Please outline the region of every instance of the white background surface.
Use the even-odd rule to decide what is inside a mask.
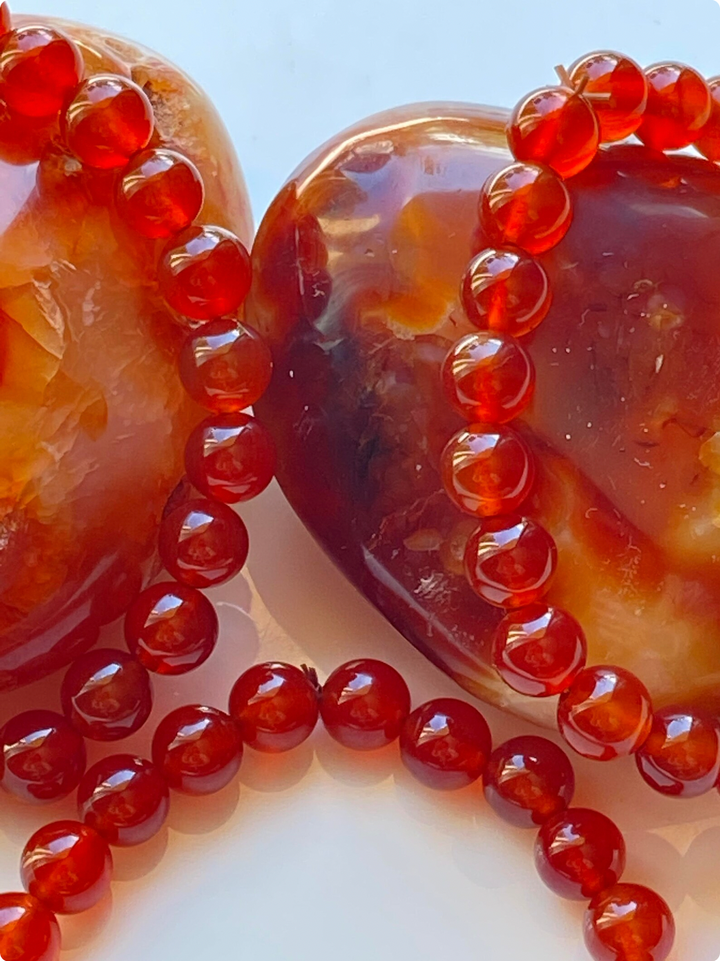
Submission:
[[[583,961],[580,906],[557,901],[536,879],[531,861],[532,837],[493,818],[476,786],[449,796],[422,789],[401,771],[393,748],[368,756],[348,755],[320,732],[290,756],[269,758],[247,753],[239,781],[210,800],[175,798],[168,828],[142,849],[118,854],[113,900],[64,925],[67,959],[180,961],[221,958],[284,961]],[[362,0],[262,0],[258,2],[175,0],[45,0],[41,12],[97,24],[155,48],[187,70],[206,88],[223,115],[238,148],[258,219],[291,169],[328,136],[365,115],[406,101],[440,99],[473,100],[510,106],[525,92],[550,79],[553,66],[603,45],[623,50],[645,63],[670,58],[689,61],[708,75],[720,73],[720,9],[714,0],[513,0]],[[323,676],[349,656],[383,656],[404,671],[417,701],[440,694],[463,695],[402,640],[344,581],[305,533],[275,487],[242,512],[251,530],[252,552],[246,576],[218,591],[223,629],[220,650],[204,668],[177,683],[159,678],[156,714],[192,699],[224,707],[231,679],[256,659],[278,658],[315,663]],[[616,819],[628,837],[628,879],[653,885],[667,898],[678,917],[679,937],[672,961],[716,961],[720,955],[720,802],[716,794],[691,802],[665,801],[640,784],[632,761],[607,767],[578,762],[578,803],[600,807]],[[0,798],[0,890],[17,887],[17,858],[27,835],[45,819],[74,814],[69,802],[41,811]],[[56,704],[55,678],[3,704],[3,716],[21,704]],[[528,730],[528,726],[487,710],[497,739]],[[146,735],[142,732],[126,746],[146,753]],[[19,12],[35,9],[25,1],[14,4]]]

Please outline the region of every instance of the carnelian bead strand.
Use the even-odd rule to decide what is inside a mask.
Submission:
[[[649,735],[636,755],[638,769],[644,780],[658,792],[675,797],[696,797],[709,791],[717,784],[720,773],[720,728],[714,719],[694,711],[666,708],[655,713]]]
[[[117,209],[124,221],[140,234],[153,239],[166,238],[178,233],[188,227],[199,213],[203,205],[204,189],[201,175],[193,163],[178,152],[163,148],[142,151],[135,156],[124,170],[117,189],[116,203]]]
[[[333,739],[353,750],[373,750],[384,747],[397,739],[411,708],[410,692],[403,678],[392,666],[374,659],[362,659],[345,663],[332,672],[323,686],[320,701],[320,712],[325,728]]]
[[[247,558],[249,543],[247,530],[242,520],[231,508],[215,500],[196,498],[178,507],[163,518],[160,529],[158,546],[161,559],[166,569],[176,580],[194,587],[203,588],[222,583],[230,579],[241,570]]]
[[[179,792],[195,796],[215,793],[225,787],[235,776],[242,760],[243,744],[237,727],[230,716],[214,708],[200,705],[187,705],[172,712],[160,722],[153,737],[152,748],[153,762],[171,788]]]
[[[257,419],[242,413],[216,414],[201,422],[192,432],[186,444],[185,463],[189,479],[197,489],[208,496],[229,504],[248,500],[257,496],[268,486],[275,472],[276,456],[274,443],[268,430]]]
[[[637,884],[619,883],[600,893],[592,900],[585,913],[584,922],[584,941],[594,961],[666,961],[672,950],[675,937],[675,923],[670,909],[664,900],[652,890]]]
[[[482,775],[492,751],[491,735],[485,718],[478,710],[466,702],[453,698],[437,698],[418,707],[406,719],[400,733],[400,751],[403,764],[422,784],[437,790],[453,790],[468,786]]]
[[[599,124],[601,142],[606,143],[621,141],[636,132],[642,121],[648,98],[648,81],[641,67],[629,57],[610,51],[599,51],[582,57],[572,65],[569,71],[569,78],[574,88],[582,88],[584,95],[591,98],[592,105]]]
[[[169,812],[169,787],[160,772],[150,761],[122,753],[104,758],[87,771],[80,784],[77,798],[79,815],[84,822],[104,837],[110,845],[133,846],[146,842],[160,830]]]
[[[29,25],[12,31],[4,40],[0,53],[0,96],[12,110],[22,115],[34,118],[44,118],[58,115],[82,78],[84,68],[81,54],[76,44],[60,31],[49,26]]]
[[[30,710],[13,717],[5,724],[0,733],[0,783],[7,792],[21,799],[38,802],[54,801],[66,796],[76,788],[85,771],[86,751],[84,740],[64,716],[48,710]]]
[[[506,333],[517,337],[525,335],[538,326],[548,313],[551,303],[550,284],[546,273],[537,260],[521,250],[492,247],[483,250],[473,258],[467,268],[461,286],[461,299],[468,318],[477,328]]]
[[[228,712],[236,723],[245,744],[254,749],[266,753],[281,753],[297,747],[308,738],[316,726],[319,714],[318,689],[315,676],[292,665],[281,662],[266,662],[252,666],[238,678],[230,692]]]
[[[558,896],[573,900],[588,900],[615,883],[622,877],[626,861],[626,850],[623,836],[615,824],[603,814],[586,808],[571,808],[558,814],[542,826],[537,837],[535,848],[535,864],[541,879]]]
[[[59,961],[61,941],[60,929],[55,915],[37,899],[26,893],[0,893],[0,957],[13,961]]]
[[[661,63],[649,67],[646,72],[649,88],[648,102],[637,136],[650,148],[661,151],[682,149],[695,142],[710,117],[712,100],[708,84],[696,70],[679,63]]]

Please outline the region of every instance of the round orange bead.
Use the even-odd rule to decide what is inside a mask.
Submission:
[[[489,178],[482,189],[480,201],[480,222],[483,230],[492,243],[517,245],[530,253],[537,254],[549,250],[560,242],[569,229],[572,219],[572,206],[569,193],[562,179],[553,171],[537,164],[518,162],[503,168]]]
[[[183,230],[191,224],[202,208],[204,191],[201,175],[193,163],[178,152],[163,148],[143,151],[133,158],[125,170],[118,186],[117,207],[121,216],[133,229],[150,238],[166,238]]]
[[[138,85],[123,77],[111,75],[97,75],[84,82],[68,107],[63,118],[63,132],[67,146],[82,163],[92,167],[107,169],[125,166],[130,158],[148,145],[153,131],[153,111],[149,99]]]
[[[59,926],[55,917],[46,907],[27,893],[2,893],[0,897],[0,957],[14,961],[59,961],[61,940]]]
[[[675,925],[672,913],[664,900],[652,890],[637,884],[619,883],[597,895],[586,909],[584,921],[584,939],[589,952],[595,961],[666,961],[672,949],[675,937]]]
[[[493,248],[487,248],[479,253],[469,264],[464,276],[461,288],[461,299],[468,318],[479,328],[510,333],[515,336],[521,336],[530,332],[546,317],[551,305],[551,288],[546,272],[536,260],[522,251]]]
[[[572,177],[587,167],[596,156],[599,145],[599,130],[598,121],[590,103],[571,88],[555,86],[538,90],[530,94],[515,107],[508,126],[508,141],[511,151],[517,160],[540,163],[550,167],[563,178]]]
[[[720,772],[720,728],[715,720],[697,713],[670,708],[656,712],[649,736],[636,756],[638,769],[646,782],[662,794],[678,797],[694,797],[710,791],[717,783]]]
[[[558,706],[558,726],[567,743],[578,753],[590,759],[605,761],[635,753],[645,742],[652,727],[652,707],[649,694],[638,678],[624,669],[612,666],[593,666],[582,671],[567,691],[561,695]]]
[[[660,63],[645,70],[649,88],[647,107],[637,135],[645,144],[655,150],[662,151],[681,149],[695,142],[710,116],[711,108],[711,94],[707,83],[697,71],[682,64],[672,63]]]
[[[708,159],[715,162],[720,160],[720,77],[716,77],[708,81],[711,97],[711,110],[709,119],[702,128],[694,144],[697,150]]]
[[[82,78],[84,66],[79,49],[71,40],[58,30],[45,26],[25,26],[11,32],[4,41],[0,55],[0,96],[12,110],[29,117],[49,117],[59,113]]]
[[[623,140],[635,132],[642,121],[648,98],[648,82],[642,69],[634,60],[621,54],[608,51],[600,51],[585,56],[574,63],[569,72],[573,88],[582,88],[584,94],[590,99],[599,124],[601,142],[615,142]]]
[[[529,494],[535,480],[535,465],[533,456],[526,443],[518,433],[506,426],[488,426],[475,424],[457,433],[446,446],[441,457],[441,475],[447,494],[458,508],[468,513],[483,517],[510,512],[517,508]]]
[[[553,538],[539,525],[527,518],[512,514],[505,516],[485,519],[468,540],[464,558],[466,575],[471,587],[485,601],[495,606],[513,608],[522,607],[538,601],[548,590],[557,565],[557,550]]]

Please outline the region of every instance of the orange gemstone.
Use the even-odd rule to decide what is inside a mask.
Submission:
[[[716,77],[708,81],[711,97],[711,110],[709,119],[702,128],[694,144],[697,150],[708,159],[714,161],[720,161],[720,77]]]
[[[567,188],[561,178],[549,168],[532,163],[518,162],[503,168],[488,179],[482,189],[480,201],[480,221],[485,234],[494,243],[516,245],[533,254],[541,253],[554,247],[566,235],[572,220],[572,204]]]
[[[535,259],[522,251],[493,248],[487,248],[474,257],[469,264],[462,281],[461,292],[462,303],[469,319],[478,328],[510,333],[515,336],[521,336],[530,332],[547,316],[551,303],[551,289],[546,272]]]
[[[567,743],[578,753],[591,759],[604,761],[632,754],[641,748],[650,733],[652,722],[652,707],[649,694],[639,679],[624,669],[611,666],[594,666],[585,669],[577,677],[570,688],[561,696],[558,706],[558,726]]]
[[[589,96],[600,126],[600,140],[604,143],[621,141],[635,132],[642,121],[648,98],[648,83],[642,68],[633,60],[621,54],[608,51],[601,51],[587,55],[575,62],[568,72],[574,88],[583,87],[584,94]]]
[[[637,135],[647,146],[659,151],[680,149],[694,143],[710,116],[712,99],[707,82],[697,71],[682,64],[674,63],[660,63],[645,70],[649,88],[647,107]]]
[[[652,890],[638,884],[620,883],[597,895],[586,909],[584,923],[584,935],[586,946],[595,961],[666,961],[672,949],[675,937],[675,925],[672,913],[664,900]]]
[[[446,446],[441,457],[441,475],[447,494],[460,510],[483,517],[514,511],[528,497],[535,478],[535,465],[533,456],[526,443],[517,432],[506,426],[488,426],[475,424],[457,433]]]
[[[133,229],[150,238],[165,238],[181,231],[191,224],[202,208],[204,193],[202,178],[195,165],[183,155],[169,149],[154,149],[142,152],[133,158],[125,170],[118,186],[117,208],[122,217]]]
[[[590,103],[572,89],[559,85],[538,90],[530,94],[515,107],[508,126],[508,143],[513,154],[517,160],[535,162],[549,166],[564,178],[572,177],[587,167],[597,154],[599,143],[599,130],[598,121]]]
[[[64,104],[82,78],[84,68],[81,54],[76,44],[58,30],[45,26],[25,26],[13,31],[4,41],[0,56],[0,95],[12,110],[29,117],[47,117],[59,114]]]
[[[710,791],[717,783],[720,772],[720,729],[714,719],[698,713],[670,708],[656,712],[649,736],[636,756],[638,769],[647,783],[661,793],[678,797],[694,797]]]
[[[35,898],[25,893],[2,893],[0,897],[0,957],[14,961],[59,961],[61,940],[59,927],[55,916]]]
[[[457,342],[449,352],[443,365],[442,376],[446,393],[453,406],[470,421],[484,421],[497,424],[505,423],[519,415],[530,403],[535,389],[535,369],[529,356],[518,341],[508,335],[484,331],[467,335]]]

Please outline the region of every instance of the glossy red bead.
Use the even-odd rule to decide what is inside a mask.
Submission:
[[[183,674],[195,669],[207,660],[215,648],[219,631],[218,617],[213,604],[196,588],[176,582],[162,582],[147,588],[133,602],[126,615],[124,624],[125,638],[130,652],[148,671],[165,675]]]
[[[512,514],[505,516],[484,519],[467,542],[464,559],[466,576],[471,587],[485,601],[495,606],[513,608],[524,607],[541,599],[549,588],[557,565],[557,550],[553,539],[544,528],[528,518]]]
[[[533,162],[550,167],[563,178],[573,177],[587,167],[596,156],[599,145],[599,127],[596,115],[590,103],[573,89],[562,86],[552,86],[535,91],[526,97],[515,107],[508,125],[508,144],[516,160]]]
[[[245,247],[237,237],[229,231],[217,226],[195,226],[189,228],[176,238],[165,248],[158,266],[158,280],[161,291],[170,307],[183,316],[198,321],[205,321],[234,313],[242,303],[250,289],[251,275],[250,257]]]
[[[483,187],[480,199],[480,223],[487,239],[494,244],[518,246],[532,255],[545,252],[559,243],[570,228],[573,213],[571,199],[563,180],[552,169],[536,164],[518,162],[505,167],[490,177]]]
[[[42,118],[58,115],[82,78],[84,67],[82,57],[76,44],[57,29],[42,25],[28,25],[14,30],[4,39],[0,54],[0,96],[12,110],[25,116]]]
[[[422,705],[412,712],[403,725],[400,736],[400,751],[403,764],[421,782],[431,788],[445,790],[459,789],[473,783],[482,775],[492,750],[490,730],[482,714],[470,704],[454,698],[437,698]]]
[[[578,675],[569,689],[561,695],[558,706],[558,726],[567,743],[580,754],[592,759],[605,761],[634,753],[642,746],[650,733],[652,722],[652,707],[649,694],[638,678],[624,669],[612,666],[593,666],[585,669]]]
[[[666,902],[652,890],[638,884],[620,883],[597,895],[586,909],[584,920],[584,939],[588,950],[594,961],[666,961],[672,950],[675,938],[675,924],[673,916]]]
[[[133,155],[147,146],[151,138],[154,124],[152,107],[147,96],[139,86],[125,77],[114,75],[96,75],[83,83],[65,112],[63,120],[63,134],[68,148],[81,162],[89,166],[104,169],[124,167]]]
[[[188,477],[195,487],[203,493],[225,503],[234,503],[251,499],[260,494],[269,484],[275,471],[276,457],[274,442],[268,430],[257,419],[242,413],[214,414],[199,424],[190,435],[185,450],[185,464]]]
[[[461,287],[461,299],[468,318],[480,329],[507,333],[513,336],[520,337],[535,329],[548,314],[552,299],[550,283],[545,271],[538,261],[524,251],[492,247],[483,250],[471,260],[464,275]]]
[[[178,708],[162,720],[158,726],[152,742],[152,755],[154,763],[172,789],[190,795],[204,795],[218,792],[234,778],[240,766],[243,750],[242,740],[236,724],[227,714],[212,707],[189,705]]]
[[[696,797],[709,791],[717,784],[720,773],[720,727],[715,719],[698,712],[672,708],[667,708],[654,713],[650,734],[636,755],[637,766],[644,780],[653,788],[663,794],[676,797]]]
[[[649,88],[648,100],[642,123],[636,134],[648,147],[660,151],[681,149],[693,143],[699,136],[710,116],[712,99],[707,82],[697,71],[682,64],[666,62],[651,66],[646,71]]]
[[[344,746],[356,750],[371,750],[383,747],[397,739],[404,722],[410,712],[411,703],[410,692],[402,676],[390,665],[374,659],[362,659],[348,662],[335,670],[323,685],[320,703],[321,716],[326,729],[333,738]]]
[[[25,847],[21,859],[21,876],[23,884],[30,894],[42,902],[55,913],[72,914],[88,910],[100,901],[109,891],[113,862],[107,841],[89,826],[76,821],[62,820],[45,825],[32,835]]]
[[[590,99],[599,123],[601,143],[621,141],[635,132],[642,121],[648,98],[648,83],[642,68],[631,58],[612,51],[598,51],[585,56],[574,63],[568,72],[574,89],[582,88],[584,95]]]
[[[565,691],[585,665],[587,654],[586,638],[580,625],[571,615],[560,609],[541,604],[534,604],[508,613],[496,628],[492,646],[492,658],[494,666],[506,684],[521,694],[537,697],[549,697]]]
[[[61,938],[59,926],[53,913],[39,901],[23,891],[23,893],[0,893],[0,957],[9,961],[60,961]]]
[[[190,335],[183,346],[179,361],[180,376],[186,390],[201,406],[218,413],[231,413],[240,411],[256,403],[264,393],[271,380],[273,365],[271,352],[263,338],[252,328],[228,318],[221,318],[203,325],[201,329]]]
[[[720,77],[716,77],[708,81],[711,98],[711,110],[710,115],[694,143],[695,148],[708,159],[714,162],[720,161]]]
[[[148,718],[153,702],[150,678],[144,667],[127,652],[114,649],[95,649],[77,658],[66,673],[61,689],[62,710],[75,728],[85,737],[101,741],[112,741],[124,738],[138,730]]]
[[[572,766],[566,754],[552,742],[542,737],[529,735],[514,738],[500,745],[491,755],[483,775],[483,784],[486,799],[495,812],[506,821],[518,827],[536,827],[543,824],[567,808],[572,800],[575,788],[575,779]]]
[[[535,864],[541,879],[556,894],[566,899],[587,900],[617,882],[624,871],[626,860],[625,842],[617,826],[606,816],[593,810],[581,808],[571,808],[558,814],[543,825],[538,835],[535,846]]]
[[[142,235],[155,239],[169,237],[180,232],[189,226],[199,213],[203,205],[204,193],[203,181],[197,168],[190,160],[178,152],[164,148],[143,151],[134,157],[125,169],[118,185],[116,202],[118,211],[125,222]]]
[[[229,507],[217,501],[197,498],[190,501],[173,510],[162,520],[159,535],[159,553],[165,568],[177,580],[194,587],[203,588],[222,583],[230,579],[241,570],[247,558],[249,546],[247,529],[239,516]]]
[[[84,740],[62,715],[46,710],[31,710],[15,716],[6,723],[0,733],[0,783],[5,790],[22,800],[39,801],[53,801],[66,796],[78,786],[86,765],[86,752]]]
[[[313,679],[304,671],[283,662],[268,662],[255,665],[242,674],[234,684],[229,698],[229,712],[237,724],[244,742],[253,749],[268,753],[280,753],[294,748],[306,740],[315,728],[319,714],[318,691]]]
[[[112,845],[131,846],[144,843],[160,830],[169,813],[169,792],[167,783],[156,766],[147,760],[127,754],[120,754],[103,758],[85,773],[78,790],[78,816]]]

